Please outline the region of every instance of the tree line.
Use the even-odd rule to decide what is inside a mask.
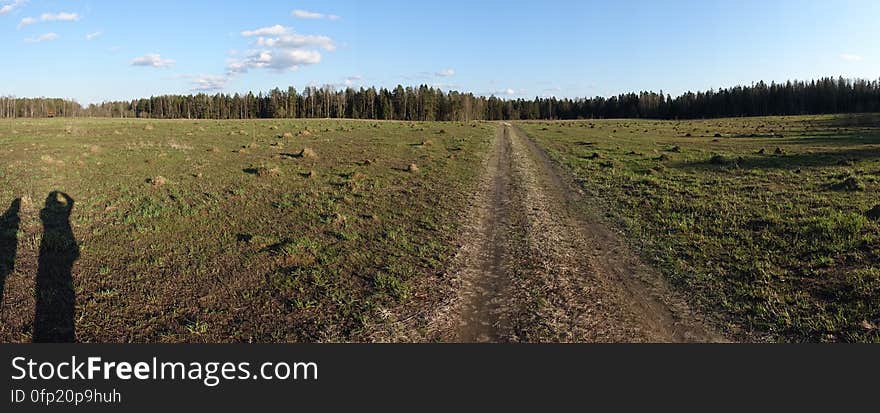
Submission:
[[[426,85],[414,87],[344,89],[308,87],[301,92],[292,87],[282,90],[277,88],[266,93],[228,94],[163,95],[129,101],[105,102],[84,107],[70,100],[37,98],[33,99],[0,98],[0,118],[54,116],[177,119],[337,118],[421,121],[449,121],[620,118],[687,119],[756,116],[880,112],[880,81],[828,77],[810,81],[794,81],[767,84],[761,81],[755,84],[694,93],[688,92],[674,98],[662,92],[627,93],[611,97],[577,98],[537,97],[533,99],[502,99],[494,96],[486,97],[453,91],[446,92]]]

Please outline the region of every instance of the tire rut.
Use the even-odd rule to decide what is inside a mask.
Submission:
[[[465,224],[460,251],[453,265],[452,300],[437,312],[429,324],[429,339],[458,342],[665,342],[722,341],[721,337],[704,327],[702,321],[667,285],[659,273],[642,263],[618,236],[582,208],[587,201],[574,181],[556,167],[545,153],[513,126],[506,123],[499,127],[486,168]]]

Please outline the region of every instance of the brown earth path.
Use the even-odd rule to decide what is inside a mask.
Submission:
[[[643,263],[618,234],[594,217],[585,206],[589,201],[571,178],[557,167],[542,150],[511,124],[504,123],[499,126],[485,170],[466,220],[460,251],[453,265],[450,299],[428,319],[427,340],[459,342],[711,342],[724,341],[723,337],[709,328],[667,284],[659,272]]]

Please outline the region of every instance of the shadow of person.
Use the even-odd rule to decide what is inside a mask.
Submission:
[[[70,226],[70,217],[75,201],[66,194],[57,191],[49,194],[40,215],[44,230],[41,244],[35,290],[36,300],[33,341],[54,343],[75,342],[74,318],[75,298],[72,276],[72,266],[79,256],[79,249]]]
[[[19,215],[21,206],[21,199],[15,199],[5,213],[0,218],[0,307],[3,303],[4,291],[7,276],[12,273],[14,268],[18,242],[17,235],[20,224],[20,219]]]

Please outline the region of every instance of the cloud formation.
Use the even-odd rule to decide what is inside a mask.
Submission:
[[[191,76],[190,81],[193,85],[192,91],[201,92],[213,92],[223,90],[231,78],[227,75],[200,75],[196,76]]]
[[[863,57],[859,55],[843,53],[839,57],[843,60],[851,62],[855,62],[862,61]]]
[[[303,66],[318,64],[322,61],[322,55],[318,48],[333,53],[337,48],[335,41],[330,37],[319,35],[306,35],[295,33],[292,28],[280,25],[275,25],[240,32],[242,36],[247,38],[256,37],[254,42],[255,50],[251,50],[244,58],[234,58],[227,60],[227,76],[248,72],[253,69],[268,69],[280,72],[288,70],[297,70]]]
[[[65,22],[71,22],[78,21],[81,17],[76,13],[60,12],[58,13],[44,13],[38,18],[30,17],[26,17],[21,20],[17,28],[20,29],[26,26],[40,22],[54,22],[58,21]]]
[[[336,50],[335,42],[330,38],[326,36],[312,35],[302,35],[293,33],[274,38],[259,37],[256,44],[262,47],[275,47],[283,49],[297,49],[309,47],[318,47],[331,52]]]
[[[90,41],[95,39],[103,35],[103,32],[99,31],[91,33],[90,33],[86,35],[86,39]]]
[[[59,35],[53,32],[49,32],[51,33],[46,33],[42,35],[25,39],[26,42],[31,43],[38,43],[55,40],[59,38]]]
[[[348,85],[350,85],[357,81],[359,81],[363,80],[363,77],[360,75],[353,75],[355,76],[350,76],[345,79],[345,83]]]
[[[485,95],[498,96],[504,96],[508,97],[519,96],[525,95],[528,92],[524,89],[520,89],[507,88],[503,89],[497,90],[486,93]]]
[[[435,74],[436,76],[441,77],[451,77],[455,75],[455,70],[451,68],[449,68],[436,73]]]
[[[275,25],[273,26],[265,27],[247,31],[242,31],[241,35],[245,37],[266,36],[278,36],[290,33],[293,29],[279,25]]]
[[[0,7],[0,15],[4,15],[9,13],[22,6],[27,3],[27,0],[15,0]]]
[[[165,68],[169,67],[175,63],[175,60],[162,58],[160,54],[148,54],[143,56],[135,58],[131,62],[132,66],[148,67],[159,68]]]
[[[227,71],[231,74],[246,73],[252,69],[270,69],[281,72],[287,70],[297,70],[301,67],[307,65],[312,65],[320,63],[322,57],[319,52],[312,50],[294,49],[296,50],[282,50],[261,50],[252,52],[243,59],[231,59],[227,65]]]
[[[18,26],[17,25],[17,29],[20,29],[28,25],[33,24],[37,22],[37,19],[30,17],[24,17],[26,18],[22,18]]]
[[[340,16],[335,15],[331,14],[326,14],[315,12],[308,11],[304,10],[294,10],[291,14],[295,17],[301,19],[325,19],[333,21],[340,19]]]

